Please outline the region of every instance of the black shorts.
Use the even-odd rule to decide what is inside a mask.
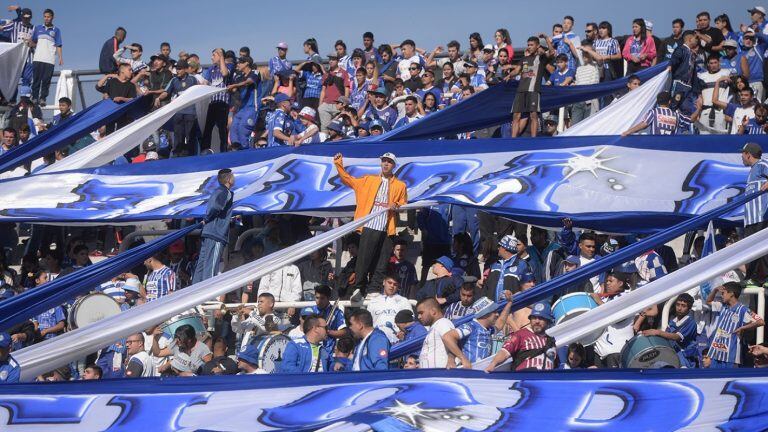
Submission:
[[[515,113],[530,113],[534,112],[538,113],[540,110],[540,92],[526,92],[517,93],[514,100],[512,112]]]

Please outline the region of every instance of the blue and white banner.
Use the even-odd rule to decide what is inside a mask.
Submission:
[[[317,430],[334,431],[504,431],[509,430],[574,431],[762,431],[768,429],[768,374],[758,369],[733,370],[565,371],[538,373],[504,373],[486,374],[477,371],[437,370],[319,374],[267,375],[91,381],[0,386],[0,429],[8,432],[33,430],[80,431],[181,431],[204,430],[229,431]]]
[[[393,151],[400,161],[395,173],[408,185],[409,201],[428,199],[497,209],[521,221],[556,227],[565,213],[577,218],[581,227],[620,232],[638,232],[666,227],[685,218],[719,206],[742,191],[748,171],[741,161],[740,150],[748,138],[768,146],[768,136],[636,136],[623,138],[595,136],[540,139],[445,141],[438,146],[426,141],[356,144],[332,144],[245,151],[214,155],[37,175],[0,182],[0,221],[65,222],[109,221],[116,222],[200,216],[210,192],[216,187],[216,170],[232,167],[237,178],[234,190],[238,213],[338,213],[352,210],[354,203],[353,191],[341,183],[331,160],[336,151],[345,154],[345,163],[353,176],[380,172],[378,155]]]
[[[715,232],[713,222],[710,221],[704,236],[704,242],[700,258],[703,258],[717,252],[717,247],[715,239]],[[713,280],[709,280],[704,282],[699,286],[702,299],[707,299],[713,287]]]

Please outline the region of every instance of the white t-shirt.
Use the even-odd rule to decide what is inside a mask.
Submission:
[[[174,363],[180,366],[179,371],[189,371],[195,373],[198,369],[204,365],[205,361],[203,358],[211,353],[210,349],[202,342],[198,341],[189,354],[182,352],[174,339],[169,343],[168,347],[174,355]]]
[[[599,275],[589,278],[589,280],[593,287],[593,292],[598,293],[602,293],[602,288],[600,285],[600,279]],[[580,263],[580,267],[584,266],[594,261],[594,258],[590,259],[584,257],[579,254]]]
[[[415,55],[407,59],[401,60],[398,64],[398,76],[404,81],[408,80],[411,77],[409,69],[411,64],[414,63],[423,64],[422,58],[419,54],[415,54]],[[423,69],[420,73],[420,75],[423,74]]]
[[[610,325],[606,327],[601,335],[595,343],[595,353],[601,357],[605,357],[610,354],[620,353],[627,341],[634,337],[634,331],[633,327],[634,319],[634,315],[623,320]],[[622,293],[607,301],[615,300],[623,295]]]
[[[413,310],[408,299],[396,293],[394,296],[388,297],[384,295],[378,296],[371,301],[366,308],[371,314],[373,318],[373,326],[384,332],[392,344],[398,341],[396,334],[397,327],[394,321],[396,314],[402,310]]]
[[[168,357],[157,357],[152,355],[152,346],[153,336],[150,334],[142,333],[144,336],[145,345],[144,343],[144,349],[152,360],[154,364],[154,376],[160,376],[159,372],[157,372],[161,366],[162,366],[168,361]],[[168,347],[170,340],[163,335],[158,340],[158,345],[161,350]]]
[[[456,327],[452,323],[449,319],[443,317],[438,320],[431,326],[429,331],[425,338],[419,357],[419,367],[424,369],[429,368],[445,368],[448,361],[448,357],[446,349],[442,340],[442,336]]]
[[[724,116],[723,111],[712,108],[703,108],[700,118],[697,123],[699,129],[707,133],[713,133],[724,134],[728,131]],[[707,107],[711,107],[714,93],[714,84],[720,77],[729,76],[729,72],[722,69],[716,73],[712,74],[708,72],[700,72],[697,77],[707,84],[707,88],[705,88],[701,91],[703,106]],[[721,86],[719,91],[718,98],[721,101],[728,101],[730,96],[728,86]],[[715,114],[712,125],[710,127],[710,114],[713,109]]]
[[[146,352],[142,351],[130,357],[128,364],[136,362],[140,363],[143,367],[141,377],[153,377],[157,375],[155,368],[155,364],[154,360],[151,355]]]

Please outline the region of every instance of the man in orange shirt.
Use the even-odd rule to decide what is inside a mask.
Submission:
[[[388,261],[393,247],[391,237],[395,235],[398,208],[407,203],[407,192],[405,183],[396,178],[393,172],[397,161],[396,156],[389,152],[381,155],[381,175],[367,175],[360,177],[353,177],[345,170],[341,152],[335,155],[334,162],[342,182],[354,190],[356,205],[354,220],[376,212],[381,212],[360,229],[361,235],[357,260],[355,270],[356,278],[353,291],[359,289],[359,294],[352,297],[353,302],[363,299],[368,286],[375,290],[380,290],[383,283]],[[373,275],[368,284],[368,274]]]

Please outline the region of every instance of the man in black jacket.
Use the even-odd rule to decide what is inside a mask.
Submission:
[[[99,58],[99,69],[102,74],[108,74],[117,72],[117,66],[118,66],[113,57],[114,53],[118,51],[121,43],[125,40],[127,33],[123,27],[118,27],[115,31],[114,36],[106,40],[102,47]]]

